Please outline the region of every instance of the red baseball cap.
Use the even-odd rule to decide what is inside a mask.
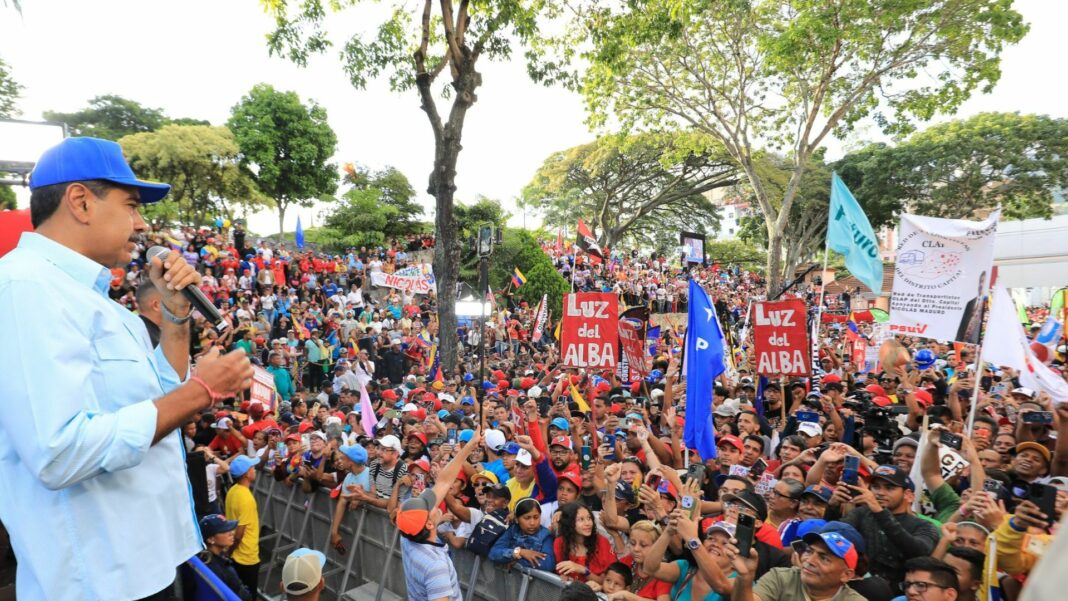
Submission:
[[[506,379],[500,379],[497,384],[499,389],[503,389],[508,388],[510,384],[508,380]]]
[[[870,384],[864,388],[866,391],[876,396],[881,396],[885,397],[887,394],[884,388],[877,384]]]
[[[930,392],[924,389],[918,389],[913,392],[915,398],[922,406],[927,407],[933,405],[933,398]]]
[[[717,447],[723,444],[729,444],[733,446],[740,451],[744,451],[744,445],[742,441],[736,436],[732,435],[724,435],[716,440]]]
[[[573,449],[572,442],[570,438],[566,436],[555,436],[551,441],[549,446],[561,446],[565,447],[569,449]]]
[[[411,463],[413,464],[410,465],[420,467],[425,472],[429,473],[430,469],[430,465],[426,458],[421,458]]]
[[[531,388],[536,382],[533,378],[529,377],[525,377],[520,380],[520,387],[525,390]]]
[[[387,400],[394,401],[398,399],[397,393],[392,389],[387,389],[381,392],[381,397]]]
[[[313,423],[309,421],[303,421],[298,427],[298,432],[301,434],[305,433],[316,428]]]
[[[417,410],[407,412],[408,415],[420,421],[426,420],[426,410],[422,408],[415,409]]]
[[[886,407],[894,403],[887,397],[879,395],[872,398],[872,403],[879,407]]]
[[[408,438],[414,437],[421,441],[425,447],[428,445],[428,439],[425,433],[416,431],[409,434]]]
[[[837,375],[833,374],[828,374],[822,378],[821,382],[824,384],[840,383],[842,382],[841,378]]]
[[[557,476],[558,481],[565,480],[571,483],[575,486],[577,490],[581,491],[582,488],[581,477],[579,474],[573,471],[565,471]]]

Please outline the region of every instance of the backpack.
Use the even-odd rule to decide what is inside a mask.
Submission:
[[[473,532],[467,541],[466,547],[470,551],[481,556],[487,556],[490,549],[493,545],[503,534],[508,527],[505,521],[508,514],[508,509],[500,509],[484,515],[483,519],[477,524]]]
[[[371,466],[370,477],[372,487],[377,495],[376,481],[378,474],[383,471],[380,464],[376,462]],[[397,474],[399,471],[400,464],[399,461],[392,471],[388,472],[388,478],[390,483],[386,498],[388,498],[392,491],[394,485],[397,479]]]

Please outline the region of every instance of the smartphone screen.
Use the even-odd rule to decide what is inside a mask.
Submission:
[[[647,485],[654,490],[657,490],[661,482],[662,478],[659,474],[652,474],[648,476]]]
[[[962,444],[962,437],[946,430],[942,430],[939,435],[941,444],[960,451]]]
[[[860,462],[859,457],[852,455],[847,455],[844,459],[843,469],[841,479],[843,483],[855,486],[859,481],[859,470]]]
[[[589,446],[581,446],[581,466],[583,470],[589,469],[592,460],[591,447]]]
[[[758,458],[750,469],[750,477],[754,479],[759,479],[763,474],[767,468],[767,464],[762,458]]]
[[[755,518],[746,514],[738,514],[735,536],[739,553],[743,557],[749,558],[752,545],[755,528]]]
[[[448,429],[447,432],[447,439],[450,444],[455,444],[457,440],[457,429]]]
[[[806,422],[819,423],[819,414],[815,412],[809,411],[798,411],[796,414],[796,419],[801,422]]]

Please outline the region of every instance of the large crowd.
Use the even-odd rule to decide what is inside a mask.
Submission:
[[[479,377],[479,328],[461,325],[459,369],[438,370],[436,298],[371,286],[370,273],[402,270],[435,241],[417,236],[333,255],[253,240],[235,227],[154,231],[147,243],[170,245],[202,272],[202,289],[230,324],[222,336],[198,319],[191,346],[194,357],[215,346],[243,350],[273,376],[277,391],[272,402],[228,399],[184,428],[196,508],[208,548],[206,562],[245,599],[255,593],[259,525],[249,485],[258,475],[336,499],[331,542],[337,554],[349,552],[339,531],[350,509],[366,505],[388,510],[401,532],[409,599],[461,598],[455,571],[440,569],[451,547],[478,553],[493,562],[555,573],[568,583],[565,598],[596,594],[615,600],[889,600],[1018,599],[1032,569],[1050,546],[1068,501],[1068,450],[1056,441],[1068,435],[1068,402],[1022,387],[1010,367],[975,364],[974,347],[917,338],[897,337],[916,359],[888,370],[869,370],[853,362],[842,321],[820,323],[817,380],[764,378],[752,369],[747,313],[749,302],[766,298],[765,282],[757,273],[726,264],[680,265],[678,258],[614,250],[602,261],[546,243],[545,250],[575,289],[616,292],[623,306],[648,306],[661,325],[658,336],[647,341],[649,376],[632,380],[620,372],[562,369],[552,323],[535,333],[536,309],[501,295],[486,328],[486,375]],[[716,381],[712,402],[718,455],[704,461],[682,443],[687,397],[680,361],[685,315],[688,280],[695,279],[710,293],[731,342],[731,368]],[[141,314],[150,331],[159,309],[136,261],[113,275],[111,297]],[[849,292],[825,297],[824,313],[846,315],[852,301]],[[802,282],[785,294],[819,305],[819,287]],[[860,323],[856,334],[870,337],[874,324]],[[1053,364],[1065,371],[1063,346]],[[1034,307],[1031,318],[1045,318],[1045,307]]]

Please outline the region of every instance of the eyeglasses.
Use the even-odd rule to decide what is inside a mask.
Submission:
[[[952,588],[945,586],[930,582],[920,581],[905,581],[903,584],[903,590],[907,592],[914,587],[918,593],[922,594],[926,592],[929,587],[936,587],[940,589]]]
[[[798,500],[794,496],[787,494],[782,493],[774,489],[768,491],[769,496],[774,496],[778,498],[786,499],[791,500]]]

